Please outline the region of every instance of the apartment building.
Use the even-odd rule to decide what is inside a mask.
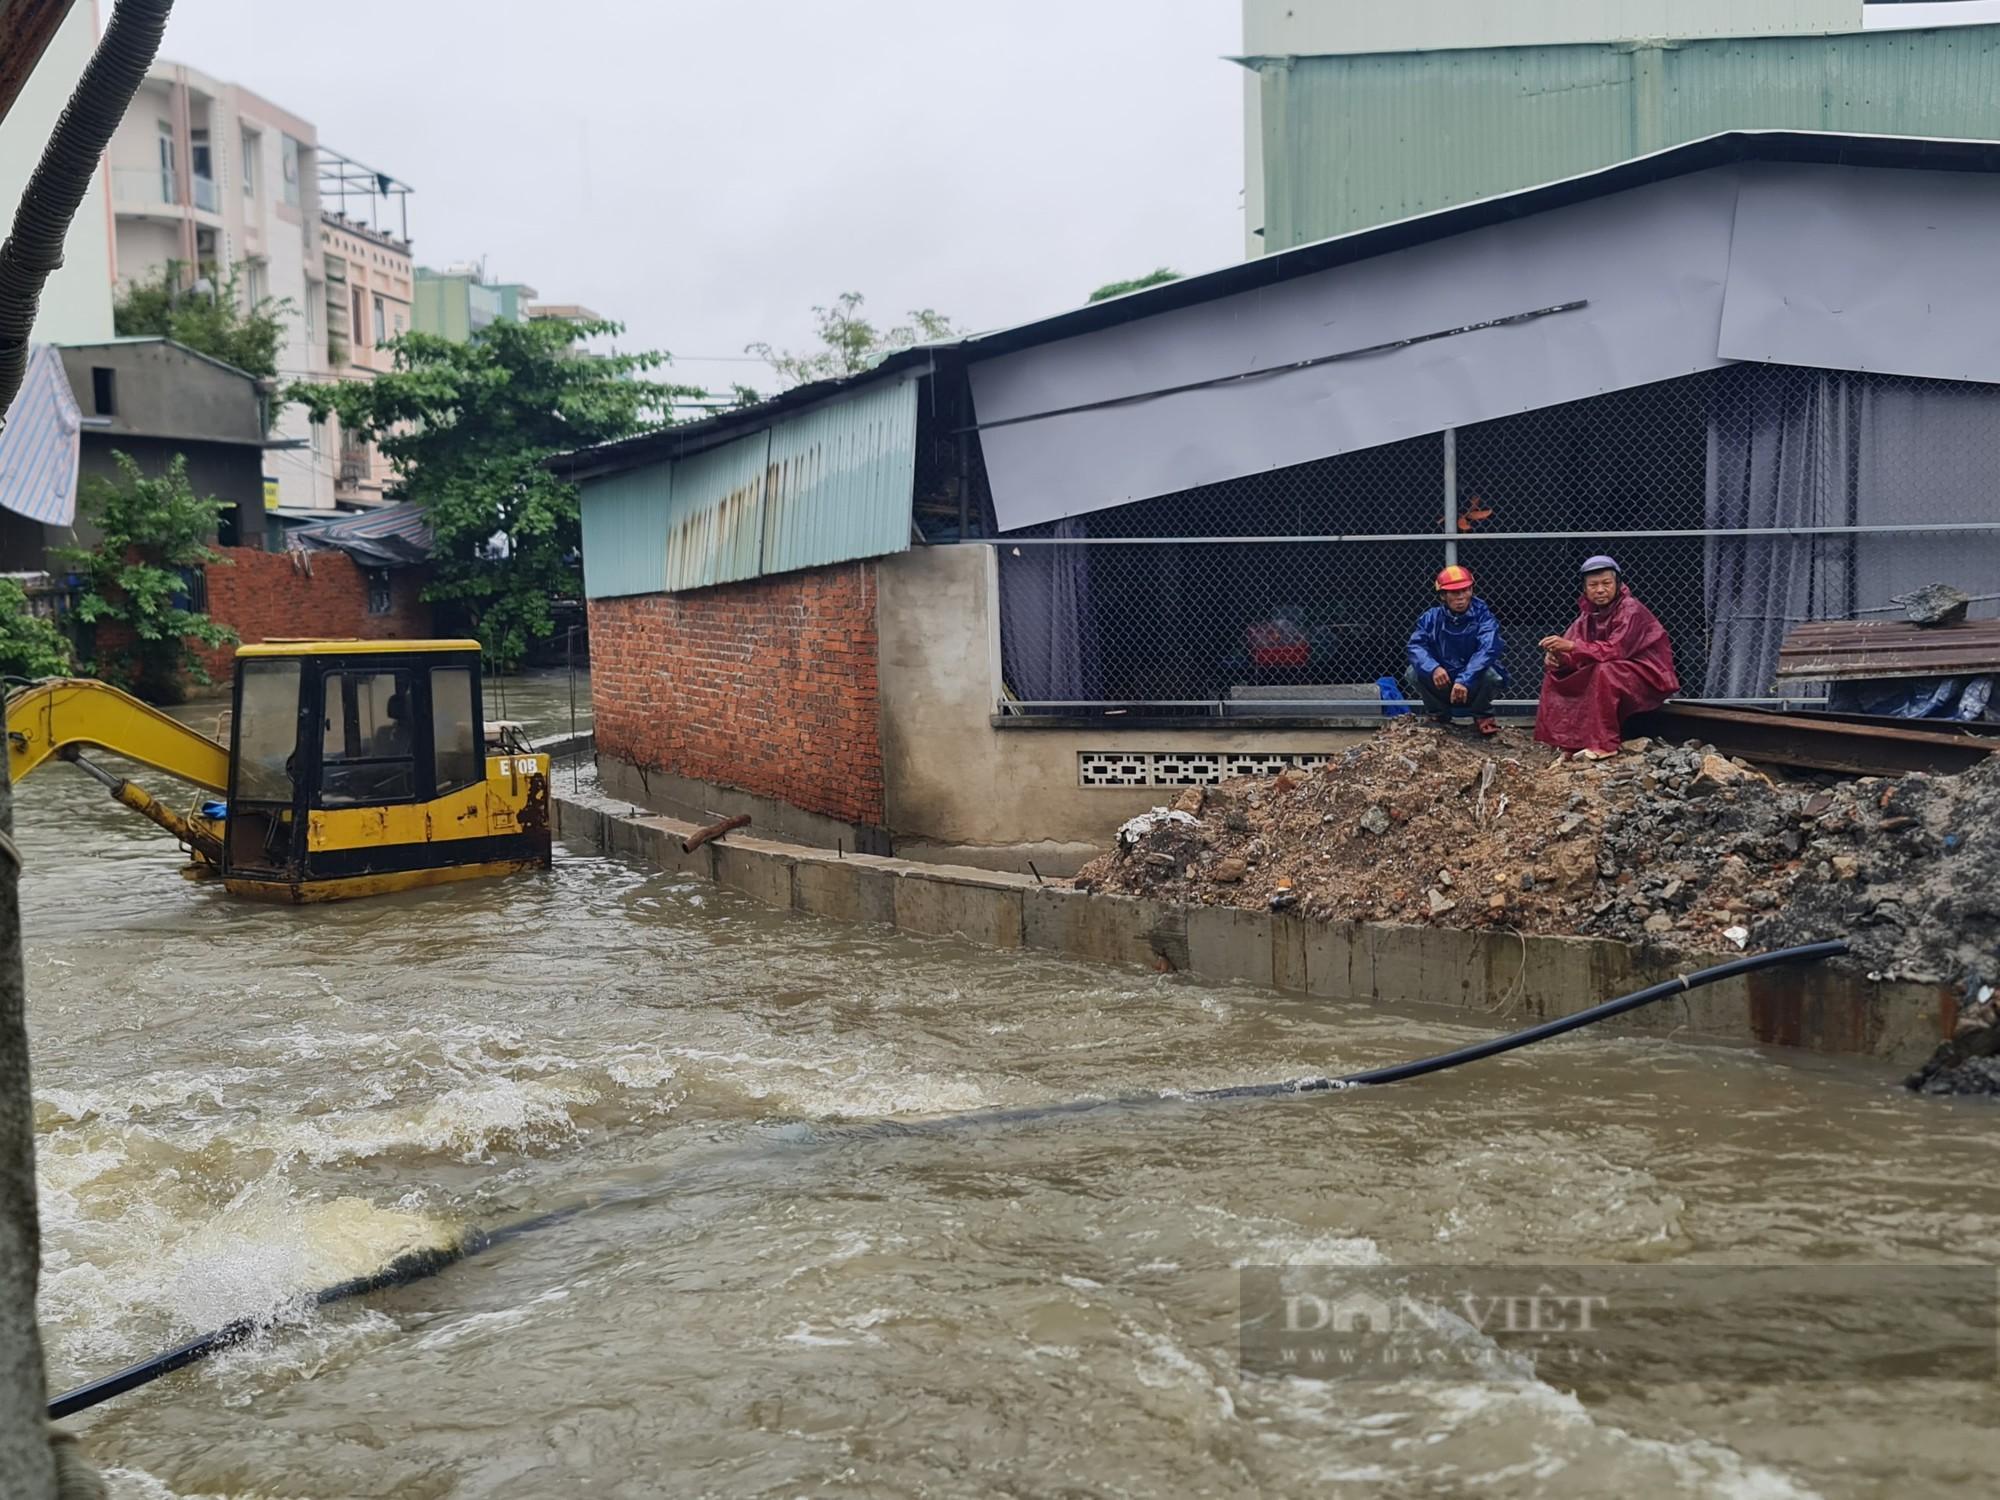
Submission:
[[[171,261],[193,294],[234,284],[246,306],[273,297],[287,309],[286,332],[279,358],[279,381],[370,378],[389,361],[381,346],[412,325],[413,273],[407,225],[408,185],[320,145],[314,125],[237,84],[218,80],[184,64],[162,61],[153,66],[115,134],[109,150],[115,279],[120,286],[156,276]],[[316,425],[295,405],[277,414],[265,468],[281,512],[327,511],[379,504],[386,474],[376,453],[342,436],[335,421]]]
[[[407,230],[407,185],[383,173],[322,147],[318,155],[328,359],[336,378],[369,380],[393,367],[393,356],[386,346],[413,327],[414,270]],[[343,431],[339,436],[334,483],[337,503],[345,507],[381,505],[390,470],[372,446]]]
[[[216,80],[185,64],[156,62],[128,109],[109,147],[116,278],[120,286],[155,276],[168,261],[179,265],[192,290],[224,286],[233,275],[247,304],[270,296],[288,304],[286,335],[279,357],[279,378],[326,378],[332,372],[324,326],[324,276],[315,127],[239,85]],[[282,510],[335,509],[335,435],[293,407],[278,414],[266,463]]]

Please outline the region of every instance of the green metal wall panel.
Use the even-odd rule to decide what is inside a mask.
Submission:
[[[859,558],[882,556],[908,549],[915,459],[918,382],[908,379],[873,386],[702,453],[584,482],[581,499],[586,596],[592,598],[686,590]]]
[[[675,463],[668,510],[664,576],[664,590],[674,592],[755,577],[761,572],[765,485],[770,433],[765,430]]]
[[[784,422],[772,430],[766,491],[763,572],[774,573],[902,551],[908,547],[915,459],[917,382],[910,380],[862,391],[854,397]]]
[[[665,568],[673,466],[664,463],[584,483],[581,489],[582,545],[586,598],[602,598],[658,592],[665,588]]]
[[[1262,70],[1265,249],[1279,249],[1600,168],[1635,155],[1731,129],[1804,129],[2000,140],[2000,25],[1807,37],[1701,40],[1665,45],[1592,45],[1296,58],[1267,62]]]

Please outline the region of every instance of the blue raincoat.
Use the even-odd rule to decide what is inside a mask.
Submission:
[[[1475,597],[1464,614],[1454,614],[1442,604],[1431,608],[1420,618],[1408,641],[1408,661],[1425,677],[1442,665],[1455,683],[1469,683],[1488,668],[1497,673],[1504,687],[1510,679],[1504,663],[1505,646],[1496,617],[1484,601]]]

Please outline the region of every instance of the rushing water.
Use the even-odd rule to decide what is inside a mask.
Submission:
[[[807,920],[616,860],[559,851],[554,873],[303,910],[261,907],[177,879],[171,844],[68,768],[51,767],[17,791],[46,1246],[43,1303],[53,1386],[63,1390],[189,1335],[455,1234],[604,1196],[615,1201],[415,1285],[278,1322],[255,1342],[76,1420],[120,1497],[1488,1495],[1918,1496],[1987,1494],[2000,1457],[1994,1389],[1917,1380],[1763,1387],[1686,1385],[1580,1398],[1522,1373],[1379,1383],[1243,1376],[1236,1363],[1237,1267],[1272,1262],[2000,1261],[1995,1117],[1984,1103],[1908,1099],[1883,1069],[1588,1034],[1405,1086],[1342,1095],[1078,1116],[1010,1127],[802,1144],[797,1121],[868,1120],[1351,1069],[1443,1049],[1488,1033],[1459,1014],[1328,1003]],[[565,684],[514,684],[508,711],[547,733],[568,729]]]

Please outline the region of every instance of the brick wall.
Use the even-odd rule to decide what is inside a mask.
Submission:
[[[367,573],[343,552],[285,553],[251,548],[219,548],[228,562],[209,565],[205,571],[210,617],[237,630],[244,644],[290,638],[420,639],[432,634],[431,608],[418,597],[426,580],[424,569],[403,568],[389,571],[392,611],[382,615],[369,615]],[[212,679],[221,682],[233,675],[234,648],[226,647],[200,653]]]
[[[686,592],[589,601],[594,719],[598,750],[636,765],[720,784],[839,820],[879,827],[884,823],[873,565],[864,561]]]

